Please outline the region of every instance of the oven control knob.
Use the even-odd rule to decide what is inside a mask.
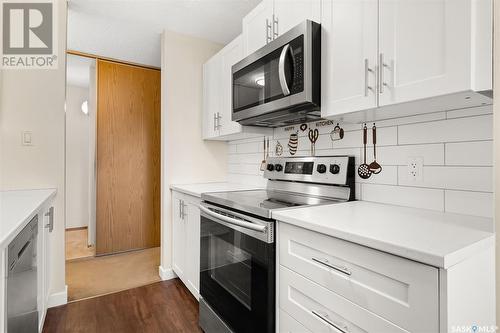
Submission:
[[[334,174],[338,174],[340,171],[340,166],[336,164],[331,164],[330,167],[330,173]]]
[[[325,173],[327,170],[327,169],[326,165],[322,164],[319,164],[317,167],[317,172],[321,174]]]
[[[277,172],[281,172],[283,170],[283,166],[281,164],[277,164],[275,165],[275,169]]]
[[[272,164],[268,164],[267,167],[268,172],[269,171],[273,171],[274,169],[274,165]]]

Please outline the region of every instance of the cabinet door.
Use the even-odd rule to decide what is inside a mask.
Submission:
[[[203,65],[203,138],[206,139],[219,136],[219,128],[217,125],[217,112],[220,112],[220,81],[219,83],[220,75],[220,57],[216,54]]]
[[[470,89],[471,59],[471,0],[434,0],[430,1],[414,0],[397,1],[391,0],[379,0],[379,18],[380,22],[379,39],[380,64],[381,81],[379,102],[380,106],[431,97]]]
[[[276,22],[274,24],[273,28],[274,38],[286,32],[295,26],[308,19],[321,24],[321,0],[274,0],[274,14]]]
[[[172,200],[172,224],[172,243],[173,247],[172,260],[172,264],[174,272],[178,275],[181,280],[185,281],[186,250],[186,230],[184,218],[182,210],[182,205],[184,201],[183,196],[173,191]]]
[[[373,108],[377,106],[376,82],[377,42],[377,0],[322,0],[322,15],[321,19],[322,31],[322,117],[334,116],[345,113]]]
[[[249,14],[243,18],[242,27],[242,32],[244,43],[244,54],[248,55],[265,45],[268,41],[267,36],[271,37],[272,30],[266,26],[272,24],[273,6],[273,0],[264,0],[256,6]]]
[[[186,207],[187,213],[186,232],[187,238],[186,255],[187,263],[186,268],[187,282],[187,286],[196,299],[199,299],[200,252],[200,211],[196,202],[188,201]]]
[[[220,131],[220,135],[227,135],[241,132],[242,127],[239,123],[231,121],[232,109],[232,66],[243,58],[243,48],[242,37],[240,35],[225,47],[220,53],[222,65],[220,87],[221,85],[221,101],[220,122],[221,126]]]

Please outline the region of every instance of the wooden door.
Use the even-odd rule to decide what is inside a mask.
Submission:
[[[160,246],[160,71],[106,61],[98,60],[97,64],[98,68],[97,155],[96,255],[101,255]]]
[[[373,108],[377,107],[376,75],[378,26],[377,17],[378,13],[377,0],[322,0],[322,84],[322,117],[335,116],[340,114]]]
[[[399,1],[389,0],[379,0],[379,48],[380,56],[383,60],[381,71],[381,81],[379,102],[380,106],[437,96],[470,89],[471,25],[471,0],[434,0],[430,1],[414,0]]]

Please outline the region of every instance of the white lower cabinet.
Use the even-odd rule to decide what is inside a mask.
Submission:
[[[190,291],[196,299],[199,299],[199,278],[200,256],[200,211],[198,207],[200,203],[199,198],[173,191],[172,194],[172,219],[173,223],[172,244],[173,251],[172,256],[172,266],[175,273]]]
[[[476,325],[490,325],[495,322],[494,299],[490,294],[494,284],[494,251],[484,250],[473,257],[447,269],[434,267],[323,234],[279,222],[277,238],[277,288],[278,328],[280,332],[403,332],[448,332],[459,326]]]

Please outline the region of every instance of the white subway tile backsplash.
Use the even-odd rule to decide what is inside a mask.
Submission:
[[[377,158],[380,163],[386,165],[407,165],[409,157],[419,157],[423,158],[424,165],[444,165],[444,159],[445,155],[444,144],[428,144],[424,145],[407,145],[395,146],[377,147]],[[373,149],[370,147],[367,151],[368,156],[373,156]]]
[[[493,193],[488,193],[464,191],[459,191],[445,190],[445,207],[446,211],[461,214],[471,215],[492,218],[494,209],[493,198]]]
[[[439,166],[435,167],[427,166],[423,168],[423,180],[420,182],[416,182],[412,180],[408,173],[407,166],[399,166],[399,185],[421,187],[447,189],[476,191],[491,192],[493,189],[493,171],[491,167],[457,167]]]
[[[478,141],[476,142],[448,143],[445,146],[446,165],[458,165],[462,166],[466,165],[471,166],[493,166],[493,141]]]
[[[398,166],[388,166],[382,165],[382,171],[378,174],[374,174],[368,179],[363,179],[359,177],[356,172],[356,182],[363,183],[375,184],[396,185],[398,184]],[[356,164],[356,171],[358,167]]]
[[[492,139],[493,130],[492,125],[492,115],[483,115],[474,117],[451,119],[439,121],[399,126],[398,144],[416,144],[429,143],[452,142],[490,140]]]
[[[464,214],[491,217],[493,209],[493,195],[492,106],[481,107],[425,114],[381,121],[377,122],[378,134],[377,160],[383,167],[383,172],[365,181],[356,176],[356,199]],[[361,164],[363,155],[362,142],[362,124],[340,124],[345,130],[344,140],[332,142],[329,136],[337,122],[326,121],[310,122],[306,131],[301,131],[299,125],[275,129],[270,145],[270,155],[274,157],[277,140],[284,148],[283,156],[290,156],[288,141],[291,133],[299,133],[299,144],[296,156],[309,156],[311,144],[307,136],[309,128],[318,128],[320,136],[316,144],[316,156],[337,155],[354,155],[356,165]],[[263,155],[262,136],[248,139],[229,142],[228,181],[264,186],[266,182],[259,168]],[[424,165],[422,182],[416,183],[409,179],[407,167],[408,158],[421,157]],[[371,123],[367,123],[368,129],[367,162],[373,161]]]
[[[444,190],[409,187],[371,184],[361,184],[362,191],[361,196],[362,200],[383,203],[420,208],[442,211],[444,210]]]
[[[486,105],[486,106],[471,108],[460,109],[447,111],[446,114],[446,118],[450,119],[455,118],[468,117],[493,113],[493,106],[491,105]]]

